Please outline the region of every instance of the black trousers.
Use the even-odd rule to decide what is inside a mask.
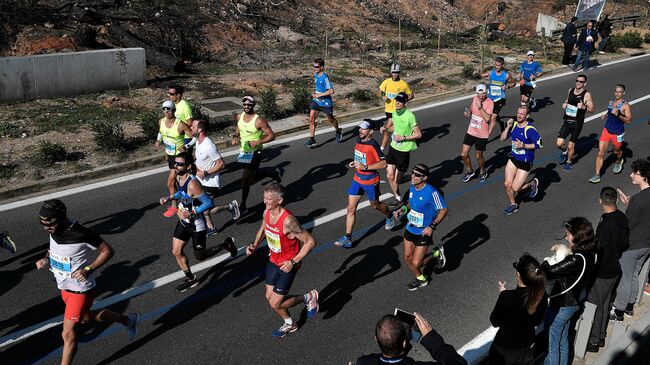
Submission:
[[[562,64],[567,65],[571,64],[570,63],[570,58],[575,45],[574,44],[570,44],[564,43],[564,52],[562,60]]]
[[[605,340],[609,316],[609,307],[610,299],[615,288],[618,278],[615,277],[606,279],[602,278],[597,278],[594,283],[588,295],[587,301],[598,306],[594,318],[589,338],[589,342],[593,344],[597,344],[601,338]]]

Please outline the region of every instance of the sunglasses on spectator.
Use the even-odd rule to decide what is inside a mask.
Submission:
[[[417,176],[416,177],[420,178],[424,177],[424,174],[414,171],[413,172],[412,170],[411,175]]]
[[[46,227],[50,227],[54,226],[58,224],[58,222],[54,221],[48,221],[40,220],[39,218],[39,222],[42,226]]]

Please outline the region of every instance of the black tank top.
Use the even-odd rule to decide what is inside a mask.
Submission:
[[[577,95],[574,94],[575,88],[572,88],[569,92],[567,109],[565,109],[564,120],[567,121],[583,123],[586,113],[586,109],[578,109],[577,106],[581,101],[584,105],[584,97],[587,91],[584,88],[581,93]],[[575,116],[569,114],[574,107],[576,109]]]

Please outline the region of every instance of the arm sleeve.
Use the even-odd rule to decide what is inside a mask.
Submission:
[[[214,204],[211,198],[204,192],[197,198],[202,203],[199,206],[194,208],[194,212],[197,214],[200,214],[214,206]]]
[[[422,338],[421,343],[424,348],[429,352],[431,356],[438,364],[445,365],[467,365],[467,361],[460,355],[456,351],[453,346],[445,343],[443,338],[433,329]]]

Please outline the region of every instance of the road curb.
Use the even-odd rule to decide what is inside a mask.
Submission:
[[[6,189],[0,190],[0,201],[62,187],[72,184],[122,173],[130,170],[156,166],[164,166],[163,157],[160,153],[133,160],[101,167],[86,171],[66,175]],[[409,107],[415,107],[473,92],[474,86],[469,87],[463,87],[442,93],[418,98],[409,102]],[[341,123],[346,123],[353,120],[373,117],[384,113],[383,105],[371,108],[337,115],[337,120]],[[280,130],[275,130],[276,136],[282,136],[302,131],[308,129],[308,124],[303,123]],[[567,66],[561,65],[545,72],[546,76],[568,71]],[[607,61],[634,57],[647,53],[644,51],[608,58]],[[226,151],[235,147],[229,145],[226,140],[214,142],[220,150]],[[481,80],[475,80],[476,84]]]

